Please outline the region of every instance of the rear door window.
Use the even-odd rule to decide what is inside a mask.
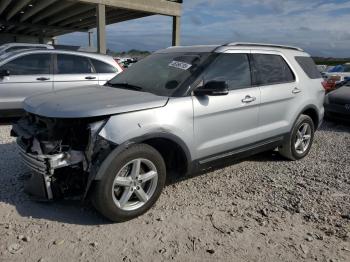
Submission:
[[[26,55],[15,59],[7,63],[0,68],[2,70],[8,70],[10,71],[10,75],[31,75],[46,74],[50,74],[51,56],[50,54],[33,54],[29,55]]]
[[[317,68],[314,61],[311,57],[297,56],[295,58],[298,63],[303,70],[307,75],[309,78],[314,79],[322,78],[321,74]]]
[[[97,73],[116,73],[118,72],[117,68],[116,68],[111,65],[101,61],[93,59],[91,59],[91,63],[92,62],[95,69]]]
[[[57,74],[87,74],[94,73],[93,67],[92,66],[88,58],[74,55],[58,54],[57,57]]]
[[[204,74],[203,80],[206,82],[213,81],[226,81],[228,84],[230,90],[239,89],[244,88],[251,87],[251,75],[250,70],[249,59],[247,54],[220,54],[216,60],[208,67]]]
[[[268,54],[252,54],[252,56],[254,67],[254,73],[256,85],[267,85],[287,83],[296,81],[294,74],[286,62],[280,55]]]

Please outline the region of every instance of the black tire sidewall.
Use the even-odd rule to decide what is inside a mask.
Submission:
[[[304,158],[309,152],[312,146],[314,138],[315,129],[314,124],[312,120],[309,116],[305,115],[301,115],[294,126],[291,136],[291,142],[290,146],[291,148],[291,152],[294,158],[297,160]],[[299,129],[304,123],[306,123],[310,125],[311,129],[311,140],[307,150],[304,153],[300,154],[296,151],[295,146],[296,139],[296,135]]]
[[[116,155],[110,163],[101,180],[97,182],[94,193],[92,197],[93,203],[96,209],[109,219],[116,222],[123,222],[134,218],[143,214],[151,208],[159,198],[166,181],[166,169],[164,161],[159,152],[151,146],[144,144],[131,145],[128,149],[127,149]],[[135,210],[127,211],[121,209],[116,206],[113,200],[112,193],[112,186],[115,178],[119,171],[129,162],[137,158],[143,158],[149,160],[155,165],[158,175],[158,179],[156,189],[154,193],[148,201],[141,207]]]

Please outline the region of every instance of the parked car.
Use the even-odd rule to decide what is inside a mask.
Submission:
[[[138,59],[136,58],[131,58],[125,57],[123,58],[118,58],[118,63],[120,63],[123,67],[124,68],[128,68],[130,67],[137,62],[138,62]]]
[[[328,66],[326,65],[317,65],[317,69],[318,69],[320,73],[322,73],[326,71]]]
[[[90,196],[94,205],[103,215],[114,221],[125,221],[139,216],[152,207],[161,193],[167,176],[183,176],[210,167],[225,159],[233,159],[277,148],[280,154],[290,160],[296,160],[306,157],[311,147],[315,131],[323,120],[324,89],[321,84],[321,77],[311,57],[302,50],[295,47],[245,43],[234,43],[221,46],[174,47],[159,51],[147,57],[106,83],[105,88],[83,87],[37,95],[26,99],[23,105],[28,115],[13,126],[12,135],[16,137],[22,159],[34,172],[26,191],[49,200],[73,194],[81,194],[83,198]]]
[[[350,122],[350,81],[348,80],[345,84],[336,90],[333,91],[326,95],[325,99],[324,108],[325,106],[326,117],[331,120],[338,120],[343,121]]]
[[[324,77],[326,80],[330,78],[334,79],[336,82],[337,83],[343,82],[346,77],[350,77],[350,63],[345,63],[347,64],[339,65],[335,66],[334,68],[324,74]]]
[[[0,56],[6,53],[15,51],[19,50],[28,49],[53,49],[55,48],[51,45],[45,44],[39,44],[21,43],[9,43],[0,46]]]
[[[97,84],[102,85],[122,71],[120,67],[111,57],[103,55],[70,51],[55,50],[35,50],[29,49],[17,51],[7,53],[1,56],[0,65],[0,118],[7,117],[15,117],[23,114],[22,103],[25,97],[35,94],[54,90],[57,91],[62,89]]]

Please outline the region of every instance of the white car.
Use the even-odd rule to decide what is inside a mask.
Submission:
[[[45,44],[39,44],[21,43],[9,43],[0,46],[0,56],[6,53],[19,50],[26,49],[53,49],[55,48],[51,45]]]
[[[55,49],[51,50],[43,49],[26,49],[6,53],[0,56],[0,118],[21,116],[23,112],[22,107],[22,102],[26,97],[45,92],[91,85],[103,85],[122,71],[122,68],[109,56],[98,54],[61,50]]]

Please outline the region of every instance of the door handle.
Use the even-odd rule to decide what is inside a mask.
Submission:
[[[244,103],[250,103],[256,100],[256,97],[252,97],[249,95],[247,95],[244,99],[240,100]]]
[[[51,79],[49,78],[44,77],[40,77],[35,80],[42,81],[47,81]]]
[[[92,76],[88,76],[86,77],[85,78],[85,79],[90,80],[96,79],[97,78]]]
[[[301,92],[303,92],[298,88],[294,88],[292,91],[293,94],[297,94]]]

